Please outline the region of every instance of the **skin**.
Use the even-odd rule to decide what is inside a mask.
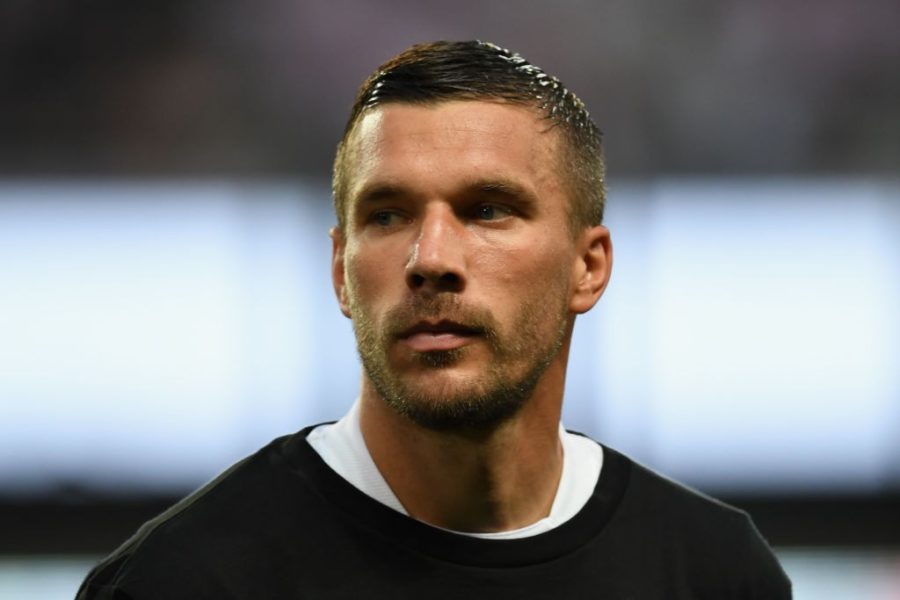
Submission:
[[[605,226],[570,231],[566,193],[560,173],[558,135],[530,108],[486,101],[450,101],[429,105],[388,104],[369,110],[351,133],[346,230],[333,229],[332,279],[342,312],[353,320],[365,366],[361,387],[361,429],[374,462],[410,516],[443,528],[474,532],[504,531],[526,526],[548,515],[561,475],[562,451],[558,432],[567,360],[575,316],[592,308],[606,287],[611,267],[611,243]],[[531,374],[533,384],[511,410],[486,420],[459,419],[436,423],[408,415],[393,397],[395,393],[427,414],[478,413],[479,407],[466,406],[470,399],[507,383],[518,383]]]

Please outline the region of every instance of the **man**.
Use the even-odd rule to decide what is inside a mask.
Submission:
[[[609,232],[601,225],[604,197],[600,135],[580,101],[557,81],[516,55],[487,43],[440,43],[415,46],[379,68],[360,89],[335,161],[334,195],[338,224],[332,231],[334,287],[342,312],[352,320],[364,369],[360,395],[351,412],[337,423],[313,427],[275,441],[149,523],[88,575],[79,598],[428,598],[789,599],[790,583],[746,514],[674,484],[587,438],[559,429],[565,374],[575,316],[593,308],[608,282],[612,258]]]

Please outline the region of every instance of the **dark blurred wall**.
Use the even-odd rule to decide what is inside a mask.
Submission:
[[[8,0],[0,8],[0,175],[326,175],[356,84],[382,61],[413,42],[441,38],[484,38],[509,47],[553,73],[583,97],[606,133],[611,175],[804,173],[889,174],[900,162],[900,3],[892,0],[802,2],[798,0],[690,0],[673,4],[641,0],[528,2],[462,0],[437,7],[406,0],[275,0],[264,2],[158,0],[154,2]]]

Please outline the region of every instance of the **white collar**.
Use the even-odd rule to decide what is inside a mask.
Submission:
[[[379,502],[403,514],[408,514],[379,471],[368,450],[361,432],[359,416],[359,399],[339,422],[316,427],[308,436],[308,441],[328,466],[357,488]],[[602,469],[603,455],[602,447],[588,438],[567,432],[560,424],[560,437],[563,448],[563,466],[559,486],[549,515],[530,525],[514,530],[492,533],[476,533],[456,532],[466,535],[488,539],[512,539],[533,536],[550,530],[567,521],[580,511],[592,495]]]

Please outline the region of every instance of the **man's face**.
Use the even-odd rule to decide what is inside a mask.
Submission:
[[[514,414],[529,397],[550,364],[562,360],[571,325],[573,273],[578,257],[577,245],[567,227],[567,199],[559,173],[557,134],[532,110],[514,105],[477,101],[454,101],[425,106],[390,104],[369,111],[358,124],[351,138],[346,166],[349,178],[345,232],[334,232],[335,251],[333,277],[343,312],[352,319],[366,376],[378,394],[394,408],[424,426],[436,429],[487,428]]]

